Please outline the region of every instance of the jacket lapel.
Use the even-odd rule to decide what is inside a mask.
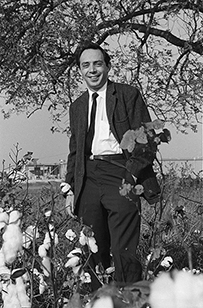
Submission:
[[[114,127],[113,120],[113,116],[115,107],[117,102],[116,97],[116,93],[115,84],[113,82],[109,81],[108,82],[106,96],[106,108],[108,120],[109,120],[110,128],[115,137],[117,137],[117,135]]]
[[[80,136],[79,138],[81,143],[81,147],[84,148],[85,146],[85,142],[87,129],[88,121],[88,109],[89,95],[87,90],[80,98],[80,103],[78,104],[77,117],[78,127],[78,131]]]
[[[80,120],[80,124],[81,128],[85,130],[86,133],[88,118],[88,109],[89,95],[87,90],[81,97],[80,100],[80,107],[79,105],[80,110],[78,110],[80,115],[81,115]]]

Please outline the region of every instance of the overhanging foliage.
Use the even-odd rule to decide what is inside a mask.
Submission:
[[[202,79],[203,67],[203,2],[198,0],[182,1],[184,0],[170,1],[100,0],[2,0],[0,6],[1,27],[0,36],[0,90],[5,93],[9,110],[3,110],[4,117],[8,117],[13,112],[25,111],[29,117],[36,110],[46,106],[53,115],[53,119],[61,123],[64,130],[68,129],[68,122],[63,120],[70,104],[82,89],[80,76],[75,65],[75,54],[82,44],[89,41],[97,42],[107,49],[112,57],[113,68],[111,72],[113,80],[125,82],[139,86],[148,105],[158,118],[174,123],[178,127],[183,130],[189,125],[195,131],[197,122],[201,121],[202,111],[201,107],[203,95],[202,91],[203,85]]]

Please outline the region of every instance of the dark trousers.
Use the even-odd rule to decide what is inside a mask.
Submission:
[[[140,231],[140,199],[134,195],[134,200],[130,201],[126,197],[119,195],[119,188],[126,172],[124,168],[116,166],[109,162],[98,160],[87,160],[86,165],[86,174],[83,189],[77,207],[77,211],[78,217],[82,218],[84,224],[91,226],[95,236],[99,250],[97,254],[92,254],[91,265],[95,271],[95,266],[101,262],[105,270],[110,266],[110,250],[112,254],[115,268],[115,279],[118,284],[131,283],[141,280],[141,274],[142,270],[139,262],[136,257],[136,248],[138,244]],[[102,285],[92,274],[92,289],[95,290]]]

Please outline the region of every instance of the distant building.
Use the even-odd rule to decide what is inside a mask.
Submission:
[[[66,161],[64,160],[59,161],[59,163],[50,164],[46,163],[38,163],[38,158],[33,158],[31,162],[26,165],[26,175],[29,180],[35,180],[39,179],[43,180],[52,179],[64,179],[66,172]],[[203,177],[203,158],[190,158],[186,159],[182,158],[166,158],[162,160],[163,167],[163,171],[167,173],[172,167],[179,176],[185,176],[190,175]]]
[[[38,159],[33,157],[32,162],[31,162],[26,165],[26,171],[25,171],[29,180],[40,179],[44,180],[45,179],[62,179],[65,177],[66,167],[66,163],[65,161],[61,161],[58,163],[51,164],[45,163],[38,163]]]

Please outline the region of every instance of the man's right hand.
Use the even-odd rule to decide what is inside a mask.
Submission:
[[[71,191],[67,194],[66,199],[66,210],[68,214],[69,215],[74,218],[75,218],[74,211],[74,195]]]

